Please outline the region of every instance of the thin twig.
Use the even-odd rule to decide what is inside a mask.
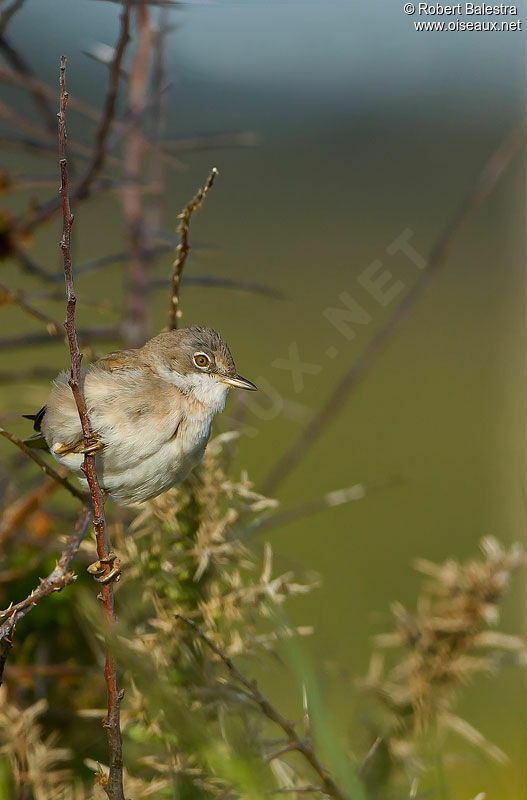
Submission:
[[[307,501],[288,508],[272,511],[267,515],[263,515],[251,523],[238,535],[234,534],[234,538],[243,540],[256,533],[260,533],[274,527],[289,524],[305,517],[310,516],[331,508],[360,500],[374,492],[390,488],[401,482],[395,477],[370,483],[360,483],[341,489],[332,491]]]
[[[241,132],[216,134],[180,139],[165,140],[163,143],[164,148],[169,151],[180,152],[194,152],[196,151],[223,148],[256,147],[260,141],[259,135],[251,131]]]
[[[71,256],[71,229],[73,221],[70,205],[68,186],[68,169],[66,151],[66,131],[65,114],[68,97],[65,86],[66,57],[62,55],[60,69],[59,151],[61,182],[60,191],[63,213],[63,233],[60,245],[62,251],[67,299],[67,312],[65,325],[71,357],[71,369],[69,382],[77,407],[86,446],[95,441],[81,385],[81,358],[75,326],[75,309],[76,305]],[[102,721],[107,733],[110,755],[110,767],[106,792],[110,800],[124,800],[123,778],[122,743],[120,728],[120,703],[123,695],[118,689],[115,665],[112,652],[108,647],[106,654],[105,673],[108,699],[108,716]],[[111,549],[104,513],[104,501],[96,473],[94,454],[85,454],[82,468],[88,483],[92,500],[94,516],[94,525],[98,558],[102,562],[108,559]],[[113,583],[102,583],[100,594],[107,622],[112,627],[115,621]],[[110,571],[110,564],[106,562],[103,576]]]
[[[296,732],[294,724],[281,715],[279,711],[260,692],[255,681],[249,680],[234,664],[230,657],[219,648],[199,627],[193,620],[180,614],[176,614],[176,618],[187,624],[207,646],[213,652],[221,659],[235,680],[239,682],[247,691],[250,697],[266,717],[281,728],[286,735],[288,740],[291,744],[291,748],[302,755],[321,779],[322,783],[320,790],[330,796],[339,800],[349,800],[349,798],[336,784],[327,770],[321,763],[315,753],[311,742],[300,738]]]
[[[56,101],[58,97],[57,91],[45,83],[34,78],[29,80],[15,71],[0,66],[0,81],[10,83],[29,90],[34,87],[46,98]],[[68,106],[89,119],[95,122],[98,126],[102,126],[102,115],[99,111],[88,104],[70,95]],[[156,152],[164,163],[176,169],[181,169],[183,163],[167,149],[144,138],[143,145],[147,151]],[[110,128],[118,134],[110,143],[107,137],[106,146],[107,151],[112,150],[120,140],[128,132],[130,125],[128,121],[117,120],[114,115]],[[29,147],[44,148],[54,156],[54,151],[50,145],[28,140],[24,143]],[[183,149],[188,149],[193,140],[183,140],[187,144]],[[55,197],[50,203],[55,203],[55,211],[58,210]],[[166,84],[161,90],[162,95],[166,90]],[[146,110],[150,110],[151,104],[146,104]],[[86,160],[90,160],[87,156],[83,156]],[[72,188],[72,196],[76,189]],[[38,224],[38,220],[34,220],[35,224]],[[247,134],[239,134],[243,137]],[[106,100],[104,105],[106,109]]]
[[[48,367],[29,367],[21,370],[4,370],[0,371],[0,385],[11,383],[25,383],[43,380],[49,381],[56,376],[56,369]]]
[[[121,64],[129,38],[130,0],[125,0],[121,16],[121,25],[119,35],[114,54],[114,58],[109,70],[109,81],[102,114],[100,118],[95,136],[95,145],[86,170],[72,190],[71,195],[73,199],[83,199],[88,196],[93,182],[109,159],[106,147],[106,141],[114,119],[117,101],[119,79]],[[25,222],[21,223],[20,230],[25,234],[29,233],[37,226],[45,222],[61,209],[61,201],[54,198],[48,203],[42,206]]]
[[[0,435],[6,438],[14,444],[28,456],[43,470],[45,474],[52,478],[58,483],[68,490],[72,495],[84,502],[86,501],[87,494],[78,489],[74,486],[65,478],[38,456],[34,450],[29,447],[16,435],[0,427]]]
[[[25,300],[24,293],[18,290],[14,290],[10,289],[4,285],[0,283],[0,306],[12,304],[16,305],[23,311],[30,316],[44,323],[49,334],[53,336],[64,336],[62,325],[30,304]]]
[[[271,791],[270,794],[274,795],[279,794],[292,794],[297,793],[301,794],[318,793],[326,794],[327,793],[323,786],[305,785],[307,786],[288,787],[284,787],[276,789]]]
[[[130,0],[125,0],[122,10],[120,31],[112,62],[109,67],[109,82],[106,94],[103,111],[95,137],[95,145],[93,158],[86,171],[75,188],[74,193],[75,199],[83,199],[88,195],[91,184],[103,168],[107,157],[106,148],[106,141],[115,116],[120,76],[121,64],[125,50],[130,38],[129,32]]]
[[[1,13],[0,18],[0,35],[4,34],[6,28],[10,21],[12,16],[25,4],[25,0],[13,0],[10,6],[9,6]]]
[[[350,367],[334,388],[327,401],[292,445],[278,461],[263,482],[260,491],[266,495],[272,495],[316,442],[341,409],[352,391],[367,374],[396,331],[406,319],[424,293],[435,275],[444,264],[460,234],[474,214],[493,192],[499,181],[525,142],[527,127],[526,119],[511,132],[485,164],[473,189],[441,233],[431,251],[425,268],[409,291],[405,294],[395,312],[380,331],[374,336],[360,356]]]
[[[22,268],[22,271],[27,274],[36,276],[46,282],[53,282],[55,279],[55,275],[49,272],[35,262],[22,247],[16,245],[13,254],[16,259]]]
[[[92,511],[89,505],[85,505],[81,511],[73,532],[67,540],[66,545],[56,566],[46,578],[42,580],[37,588],[24,600],[15,605],[11,605],[6,611],[0,612],[0,616],[9,615],[7,620],[0,626],[0,685],[2,680],[3,671],[8,652],[12,644],[11,638],[18,622],[37,605],[38,601],[56,591],[60,591],[65,586],[73,582],[76,578],[70,571],[71,564],[89,527],[92,517]]]
[[[10,62],[12,67],[25,79],[27,88],[33,99],[34,104],[41,117],[44,124],[49,133],[53,133],[55,129],[55,116],[46,96],[34,78],[33,72],[19,52],[10,43],[6,38],[2,30],[0,33],[0,49],[6,60]]]
[[[64,339],[64,332],[60,331],[56,333],[45,333],[23,334],[19,336],[0,338],[0,349],[5,350],[13,348],[31,347],[48,344],[55,339]],[[120,328],[114,326],[90,330],[91,329],[79,330],[78,335],[79,340],[83,346],[95,342],[105,342],[112,341],[120,337]]]
[[[189,236],[190,223],[193,212],[198,208],[207,195],[214,183],[215,179],[218,174],[218,170],[214,167],[211,172],[204,187],[200,188],[193,198],[178,216],[181,221],[177,231],[180,235],[180,241],[176,249],[176,258],[173,264],[173,268],[171,280],[172,286],[171,301],[169,315],[168,330],[176,330],[178,326],[178,320],[181,315],[179,298],[180,284],[186,260],[190,251]]]
[[[82,510],[74,532],[68,541],[67,545],[54,569],[46,579],[40,579],[39,586],[32,591],[25,599],[16,604],[11,604],[6,610],[0,610],[0,618],[9,617],[11,622],[14,615],[14,624],[25,614],[21,613],[36,605],[39,600],[53,592],[58,591],[75,580],[75,576],[68,571],[72,560],[86,532],[91,520],[92,514],[90,506],[86,505]],[[0,639],[2,633],[0,628]]]

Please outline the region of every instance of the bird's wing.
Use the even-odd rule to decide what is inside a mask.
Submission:
[[[33,449],[39,449],[49,451],[48,445],[43,434],[39,432],[23,440],[24,444]]]
[[[99,369],[108,372],[117,372],[137,369],[139,360],[138,355],[139,351],[133,349],[125,350],[113,351],[97,360],[93,366],[95,370]]]

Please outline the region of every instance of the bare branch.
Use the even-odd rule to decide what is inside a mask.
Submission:
[[[74,486],[64,477],[38,456],[34,450],[29,447],[16,435],[0,427],[0,435],[4,437],[13,443],[36,463],[43,471],[43,472],[65,488],[74,496],[84,502],[86,501],[86,494]]]
[[[373,482],[369,484],[363,483],[358,483],[351,486],[329,492],[321,496],[288,508],[272,512],[267,515],[263,515],[248,525],[238,538],[244,539],[256,533],[260,533],[274,527],[284,525],[334,507],[361,500],[371,493],[393,487],[398,483],[397,479],[393,478],[382,481]]]
[[[12,304],[16,305],[25,313],[46,325],[46,329],[51,336],[64,336],[62,327],[59,323],[30,304],[25,300],[24,293],[20,291],[11,289],[0,283],[0,306]]]
[[[83,199],[88,195],[93,182],[109,159],[106,148],[106,141],[114,119],[117,101],[119,78],[122,59],[129,39],[130,0],[125,0],[121,16],[121,27],[113,61],[109,71],[109,83],[102,112],[95,137],[95,145],[93,153],[90,153],[90,159],[87,169],[73,189],[72,194],[73,199]],[[61,207],[61,202],[54,198],[49,202],[38,209],[32,217],[21,225],[21,230],[26,234],[53,216]],[[87,148],[82,148],[85,153]]]
[[[63,233],[60,245],[63,255],[64,270],[67,299],[67,313],[65,325],[71,357],[71,369],[69,383],[77,406],[86,446],[90,445],[94,438],[81,385],[81,358],[75,326],[75,313],[76,301],[72,271],[71,250],[71,228],[73,221],[70,205],[68,186],[68,171],[66,151],[66,129],[65,114],[68,97],[65,86],[66,57],[62,55],[60,73],[59,150],[61,182],[60,192],[63,214]],[[110,768],[106,790],[109,800],[124,800],[123,778],[122,743],[120,728],[120,703],[123,695],[118,689],[115,665],[111,650],[107,648],[104,674],[107,686],[108,704],[108,716],[102,721],[107,733],[110,755]],[[86,453],[82,468],[89,486],[93,507],[97,554],[102,566],[102,576],[108,575],[111,569],[109,559],[111,548],[104,513],[104,501],[96,473],[95,455]],[[115,620],[113,583],[102,582],[100,595],[108,625],[113,626]]]
[[[48,367],[31,367],[19,370],[0,370],[0,384],[32,382],[42,380],[52,380],[56,375],[56,369]]]
[[[10,6],[9,6],[1,13],[0,18],[0,35],[4,36],[3,35],[12,17],[24,4],[26,0],[13,0]]]
[[[271,791],[270,794],[276,795],[277,794],[291,794],[300,793],[298,794],[321,793],[326,794],[326,791],[323,786],[305,785],[307,786],[284,787],[277,789]]]
[[[257,146],[260,142],[259,135],[251,131],[242,132],[215,134],[204,136],[198,136],[187,138],[165,140],[162,144],[167,152],[191,152],[221,148],[225,149],[232,148],[248,148]]]
[[[193,630],[200,640],[204,642],[210,650],[216,654],[226,666],[233,678],[247,690],[249,696],[266,717],[282,729],[291,745],[291,750],[298,752],[303,756],[320,778],[323,785],[318,790],[338,800],[349,800],[348,796],[336,785],[328,771],[320,762],[313,749],[311,742],[300,738],[295,730],[294,724],[287,720],[260,692],[255,681],[249,680],[234,664],[228,655],[205,634],[193,620],[177,613],[176,618],[182,621]]]
[[[53,282],[55,278],[53,274],[48,272],[42,267],[33,261],[24,249],[20,247],[16,247],[13,254],[16,259],[22,268],[22,271],[29,275],[33,275],[47,282]]]
[[[181,237],[180,241],[176,249],[176,258],[173,264],[171,303],[169,313],[169,317],[168,330],[178,329],[178,319],[181,315],[179,298],[180,284],[186,260],[190,251],[189,237],[190,223],[193,212],[198,208],[207,195],[214,183],[215,179],[218,174],[218,170],[214,167],[211,172],[204,187],[200,188],[189,204],[185,207],[178,217],[181,221],[178,227],[178,232]]]
[[[49,132],[53,132],[55,128],[55,116],[45,95],[41,90],[37,83],[33,83],[33,72],[29,66],[20,54],[7,40],[3,34],[0,37],[0,49],[7,61],[9,61],[14,69],[27,79],[27,87],[33,99],[35,107],[40,115],[45,126]]]
[[[524,120],[500,145],[484,166],[473,189],[441,233],[431,251],[425,268],[409,291],[405,294],[394,314],[374,337],[357,360],[352,364],[333,390],[327,401],[294,443],[279,460],[262,484],[260,490],[264,495],[274,494],[281,483],[294,469],[339,412],[352,391],[371,369],[377,357],[385,348],[398,328],[406,319],[429,285],[434,276],[444,264],[460,234],[474,214],[494,191],[499,181],[525,143],[527,128],[527,120]]]
[[[58,562],[52,571],[27,598],[0,613],[0,617],[9,617],[0,627],[0,684],[1,682],[6,659],[12,643],[11,639],[18,621],[31,611],[41,599],[63,588],[74,581],[75,577],[69,570],[82,541],[89,527],[92,517],[92,510],[87,504],[81,511],[74,530],[69,538]]]
[[[91,184],[104,166],[106,158],[106,141],[115,116],[122,58],[130,38],[129,32],[130,0],[125,0],[122,11],[120,31],[112,62],[109,67],[109,82],[104,104],[103,113],[95,137],[95,146],[93,158],[86,171],[75,188],[73,196],[77,199],[83,199],[88,195]]]
[[[10,348],[31,347],[48,344],[55,339],[63,339],[65,334],[59,331],[58,333],[46,333],[24,334],[19,336],[0,338],[0,348]],[[78,335],[79,339],[83,345],[95,342],[106,342],[114,340],[120,336],[120,328],[115,327],[106,327],[92,330],[88,329],[78,331]]]

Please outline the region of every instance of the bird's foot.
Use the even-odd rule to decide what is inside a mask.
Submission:
[[[120,559],[113,553],[110,553],[106,558],[100,559],[88,566],[87,570],[94,578],[97,582],[104,585],[113,582],[119,582],[121,575]]]
[[[95,453],[99,451],[104,448],[104,443],[97,434],[94,434],[92,438],[86,442],[83,440],[79,443],[78,448],[76,452],[86,455]]]
[[[104,442],[99,438],[97,434],[94,434],[92,438],[86,442],[83,438],[74,444],[65,444],[58,442],[52,446],[53,453],[57,455],[65,455],[73,453],[86,455],[93,454],[101,450],[104,446]]]

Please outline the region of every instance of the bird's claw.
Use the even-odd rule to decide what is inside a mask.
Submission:
[[[66,444],[59,442],[53,445],[52,450],[57,455],[67,455],[73,453],[87,455],[95,453],[101,450],[104,446],[104,442],[95,434],[90,440],[86,441],[83,439],[73,444]]]
[[[87,567],[87,571],[91,574],[98,583],[105,585],[115,581],[118,582],[121,576],[121,571],[120,560],[114,553],[110,553],[107,557],[98,560]]]
[[[82,442],[77,451],[78,452],[85,455],[95,453],[99,451],[104,447],[104,442],[96,436],[94,436],[93,439],[87,442]]]

